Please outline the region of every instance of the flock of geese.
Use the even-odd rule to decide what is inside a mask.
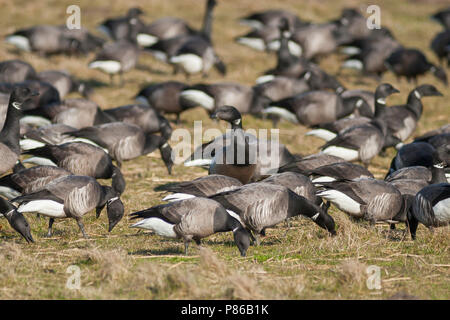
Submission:
[[[120,170],[122,162],[159,150],[169,175],[174,164],[170,144],[172,125],[165,115],[174,113],[178,125],[182,113],[189,108],[202,107],[213,118],[228,122],[232,128],[227,133],[201,145],[185,162],[184,166],[205,166],[209,174],[194,180],[157,187],[169,194],[162,199],[165,203],[131,214],[130,219],[141,219],[130,227],[153,230],[157,235],[184,240],[187,255],[189,241],[200,243],[201,239],[218,232],[232,232],[240,254],[244,257],[251,243],[258,243],[268,229],[294,216],[305,216],[334,236],[336,223],[327,211],[331,204],[356,219],[387,223],[394,229],[397,223],[404,222],[414,240],[419,222],[430,228],[448,225],[450,221],[450,123],[416,138],[412,143],[405,143],[414,133],[423,111],[423,98],[443,95],[431,84],[418,84],[418,77],[429,72],[446,85],[448,80],[443,64],[450,66],[450,8],[432,15],[445,29],[432,40],[431,46],[442,66],[433,65],[421,51],[403,46],[388,28],[368,30],[365,17],[356,9],[344,9],[340,17],[322,24],[302,20],[294,13],[283,10],[261,11],[242,18],[240,22],[251,27],[251,31],[234,39],[237,43],[260,51],[275,52],[278,63],[258,78],[252,87],[234,82],[189,84],[173,81],[154,83],[142,88],[135,96],[137,103],[104,110],[91,100],[92,88],[65,72],[56,70],[37,72],[25,60],[0,61],[0,195],[0,212],[29,243],[34,241],[23,213],[35,213],[49,217],[48,236],[52,236],[54,219],[74,218],[86,238],[82,217],[96,208],[97,218],[106,206],[110,232],[125,214],[121,198],[127,184]],[[113,76],[119,75],[122,85],[124,73],[136,67],[140,54],[150,54],[173,67],[173,73],[208,75],[213,67],[221,74],[226,74],[226,64],[217,54],[212,40],[213,11],[217,4],[215,0],[207,0],[202,28],[198,31],[182,19],[168,17],[146,24],[140,17],[145,13],[138,8],[131,8],[125,16],[108,19],[98,26],[112,41],[94,35],[85,29],[69,30],[63,26],[40,25],[17,31],[7,36],[5,41],[19,50],[33,52],[45,57],[54,54],[85,55],[95,51],[95,57],[88,66]],[[279,121],[289,121],[312,129],[306,134],[326,141],[318,153],[303,157],[293,154],[282,144],[273,144],[244,131],[242,113],[271,119],[275,127]],[[337,52],[347,57],[340,68],[359,69],[362,75],[380,78],[387,70],[416,84],[403,105],[387,106],[388,97],[399,92],[392,84],[380,83],[374,92],[343,87],[337,76],[330,75],[317,64],[320,58]],[[367,168],[373,158],[391,147],[398,149],[384,180],[376,179]],[[77,92],[82,98],[63,99],[70,92]],[[95,179],[111,179],[111,186],[101,185]],[[265,146],[270,146],[266,153],[260,152]]]

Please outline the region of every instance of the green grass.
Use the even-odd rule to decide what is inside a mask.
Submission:
[[[247,257],[240,257],[230,234],[216,234],[204,240],[201,248],[191,243],[188,256],[184,256],[184,247],[181,241],[163,239],[148,232],[138,232],[129,228],[128,213],[158,204],[164,193],[153,191],[158,185],[192,179],[207,174],[203,169],[175,166],[169,177],[157,152],[125,163],[122,168],[128,186],[123,196],[126,215],[109,235],[107,231],[107,219],[104,213],[97,221],[91,212],[84,220],[89,239],[83,239],[74,220],[57,221],[54,226],[54,237],[46,239],[47,219],[27,216],[36,243],[28,245],[12,230],[3,218],[0,223],[0,299],[41,299],[380,299],[403,293],[426,299],[450,299],[449,227],[439,228],[433,234],[421,225],[418,230],[417,241],[413,242],[399,232],[390,235],[387,226],[371,226],[364,222],[352,222],[345,214],[332,207],[330,211],[336,222],[338,235],[332,238],[308,220],[294,218],[289,229],[283,224],[268,231],[260,246],[249,248]],[[300,1],[288,0],[277,3],[268,0],[252,1],[220,1],[216,9],[213,36],[219,54],[227,64],[230,73],[222,79],[214,70],[208,79],[193,76],[188,83],[234,81],[251,85],[258,75],[275,64],[275,57],[234,44],[232,38],[248,31],[235,20],[253,11],[277,7],[292,10],[305,19],[320,22],[337,17],[343,7],[364,5],[365,1]],[[135,70],[125,75],[126,83],[123,88],[109,87],[107,75],[88,69],[87,64],[94,57],[71,58],[56,56],[47,59],[31,54],[18,55],[1,43],[0,60],[21,58],[29,62],[39,71],[49,69],[66,69],[79,78],[99,82],[94,99],[103,109],[130,103],[140,87],[149,82],[173,79],[186,81],[181,75],[172,76],[169,68],[148,56],[142,56],[139,63],[161,72],[155,73]],[[441,27],[428,19],[429,15],[444,5],[444,1],[375,1],[381,8],[381,23],[392,28],[396,37],[404,44],[422,49],[432,61],[437,61],[429,49],[429,42]],[[200,27],[203,5],[199,0],[167,1],[83,1],[78,2],[82,11],[82,25],[92,30],[106,17],[121,14],[134,5],[140,5],[146,12],[145,20],[149,21],[162,16],[176,16],[184,18],[196,27]],[[65,9],[72,1],[37,2],[4,0],[0,22],[1,38],[17,28],[40,24],[62,24],[65,20]],[[449,122],[448,98],[450,91],[428,74],[419,81],[436,85],[445,97],[424,99],[424,113],[416,131],[418,135]],[[292,152],[306,155],[317,152],[322,142],[318,139],[304,135],[308,128],[281,122],[280,139]],[[193,109],[183,114],[180,127],[189,129],[193,133],[193,120],[202,120],[204,129],[218,127],[224,132],[226,124],[212,122],[203,110]],[[348,71],[340,78],[347,87],[374,90],[377,83],[370,78],[361,83],[355,73]],[[369,290],[366,286],[366,266],[376,265],[381,268],[382,290]],[[391,74],[386,74],[383,80],[394,84],[402,92],[389,99],[388,104],[403,103],[413,86],[405,82],[398,83]],[[395,152],[390,149],[385,157],[376,157],[369,168],[378,179],[383,177]],[[71,264],[81,267],[81,290],[70,290],[65,287],[69,275],[66,271]],[[271,122],[244,115],[244,128],[271,128]],[[332,55],[319,62],[325,70],[335,74],[342,56]]]

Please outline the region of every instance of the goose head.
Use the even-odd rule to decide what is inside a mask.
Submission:
[[[29,243],[34,241],[31,234],[30,227],[27,221],[20,211],[19,213],[16,209],[10,202],[0,197],[0,212],[5,216],[9,223],[13,228],[15,230],[22,235],[23,238]]]
[[[384,105],[386,102],[385,103],[385,98],[393,94],[401,92],[398,89],[394,88],[391,84],[387,83],[383,83],[378,86],[375,92],[375,96],[376,102]]]
[[[448,84],[448,81],[446,73],[443,68],[433,65],[431,65],[430,70],[433,75],[439,80],[446,85]]]
[[[116,196],[107,200],[106,207],[107,205],[107,214],[109,223],[108,232],[111,232],[112,230],[115,226],[122,218],[124,214],[124,206],[121,200],[118,196]]]
[[[242,127],[242,118],[240,113],[235,107],[231,106],[222,106],[218,108],[210,115],[211,119],[218,119],[223,120],[229,122],[233,126]]]
[[[241,256],[246,256],[246,253],[250,245],[250,233],[243,227],[241,226],[234,230],[233,232],[234,240],[240,252]]]
[[[30,99],[31,97],[39,95],[39,93],[25,86],[15,86],[11,94],[10,98],[10,102],[15,109],[20,110],[23,103]]]
[[[134,18],[140,17],[139,16],[144,14],[144,13],[140,8],[136,7],[132,8],[131,8],[128,10],[127,17]]]
[[[443,94],[437,90],[438,89],[434,86],[429,84],[423,84],[425,85],[421,85],[414,89],[414,93],[419,100],[421,97],[430,96],[443,96]]]

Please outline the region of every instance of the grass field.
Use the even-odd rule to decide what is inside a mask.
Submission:
[[[415,243],[398,231],[390,235],[388,226],[371,226],[364,222],[352,222],[347,215],[332,207],[330,211],[337,224],[337,236],[332,238],[309,220],[295,219],[288,228],[283,224],[269,231],[259,247],[250,247],[246,258],[240,256],[230,234],[218,234],[205,239],[201,247],[191,244],[189,256],[184,256],[183,242],[163,239],[148,232],[138,232],[129,228],[128,213],[160,203],[163,193],[154,191],[154,187],[171,182],[188,180],[208,174],[203,169],[175,166],[172,175],[168,175],[158,152],[124,163],[122,169],[128,186],[123,196],[126,216],[109,235],[107,231],[107,219],[105,213],[97,221],[93,212],[84,217],[89,240],[83,239],[74,220],[57,221],[54,226],[54,236],[46,239],[47,219],[27,215],[36,243],[29,245],[9,227],[5,219],[0,220],[0,299],[381,299],[411,295],[423,299],[450,299],[450,276],[449,227],[440,228],[431,233],[421,224]],[[275,64],[275,57],[235,44],[232,39],[248,30],[239,24],[236,19],[256,10],[282,8],[294,11],[303,19],[321,22],[337,17],[343,7],[359,7],[365,12],[367,1],[358,0],[340,1],[287,0],[283,1],[220,0],[214,15],[213,38],[218,52],[228,66],[228,75],[222,79],[214,70],[207,80],[195,75],[189,83],[229,81],[252,84],[258,75]],[[0,47],[0,61],[18,57],[30,63],[39,71],[49,69],[65,69],[81,79],[96,83],[94,100],[104,109],[131,103],[139,88],[148,82],[173,79],[185,81],[183,75],[171,76],[171,69],[148,56],[141,55],[140,64],[154,71],[135,70],[125,75],[126,83],[123,88],[110,87],[108,76],[86,66],[93,56],[81,58],[57,56],[47,59],[31,54],[18,55],[3,43]],[[381,6],[381,23],[393,30],[396,37],[406,46],[421,48],[433,62],[437,62],[428,45],[441,26],[428,19],[429,15],[445,5],[447,1],[373,1],[369,2]],[[200,0],[96,1],[76,1],[81,8],[81,25],[92,30],[105,18],[122,14],[131,6],[138,5],[146,12],[145,20],[149,22],[161,16],[177,16],[185,19],[196,27],[200,27],[204,3]],[[18,28],[39,24],[65,24],[67,6],[75,3],[71,0],[34,2],[23,0],[0,0],[0,38]],[[424,99],[424,113],[416,131],[417,135],[450,122],[449,91],[430,75],[420,79],[420,83],[430,83],[436,86],[445,96]],[[280,138],[292,152],[305,155],[317,152],[323,141],[303,136],[308,128],[283,122],[280,126]],[[184,113],[179,127],[192,129],[194,120],[203,120],[203,128],[220,127],[223,132],[227,125],[212,122],[204,111],[197,108]],[[382,81],[390,82],[402,92],[388,99],[388,105],[403,103],[413,86],[405,81],[398,83],[392,74],[386,74]],[[347,71],[339,79],[349,88],[375,89],[377,83],[371,79],[360,80],[354,72]],[[383,178],[395,152],[390,149],[385,157],[376,157],[369,168],[377,178]],[[375,265],[381,268],[381,290],[368,290],[366,267]],[[71,264],[81,268],[81,290],[70,290],[65,287],[70,274],[65,272]],[[332,74],[337,71],[342,57],[335,54],[321,60],[320,65]],[[271,122],[244,115],[243,128],[271,128]]]

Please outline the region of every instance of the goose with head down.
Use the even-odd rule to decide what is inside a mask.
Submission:
[[[30,226],[25,218],[22,213],[18,212],[16,207],[8,201],[0,197],[0,214],[4,216],[13,229],[19,233],[28,243],[35,242],[31,234]]]
[[[11,201],[19,203],[17,211],[21,213],[28,212],[38,213],[50,217],[48,233],[47,236],[51,237],[52,233],[52,226],[55,219],[70,218],[75,219],[84,237],[87,238],[82,221],[82,217],[90,211],[96,209],[98,214],[106,205],[109,224],[108,230],[111,231],[118,222],[122,219],[124,212],[124,207],[116,191],[112,188],[108,186],[101,186],[93,177],[70,175],[58,178],[54,180],[39,191],[21,196]]]

